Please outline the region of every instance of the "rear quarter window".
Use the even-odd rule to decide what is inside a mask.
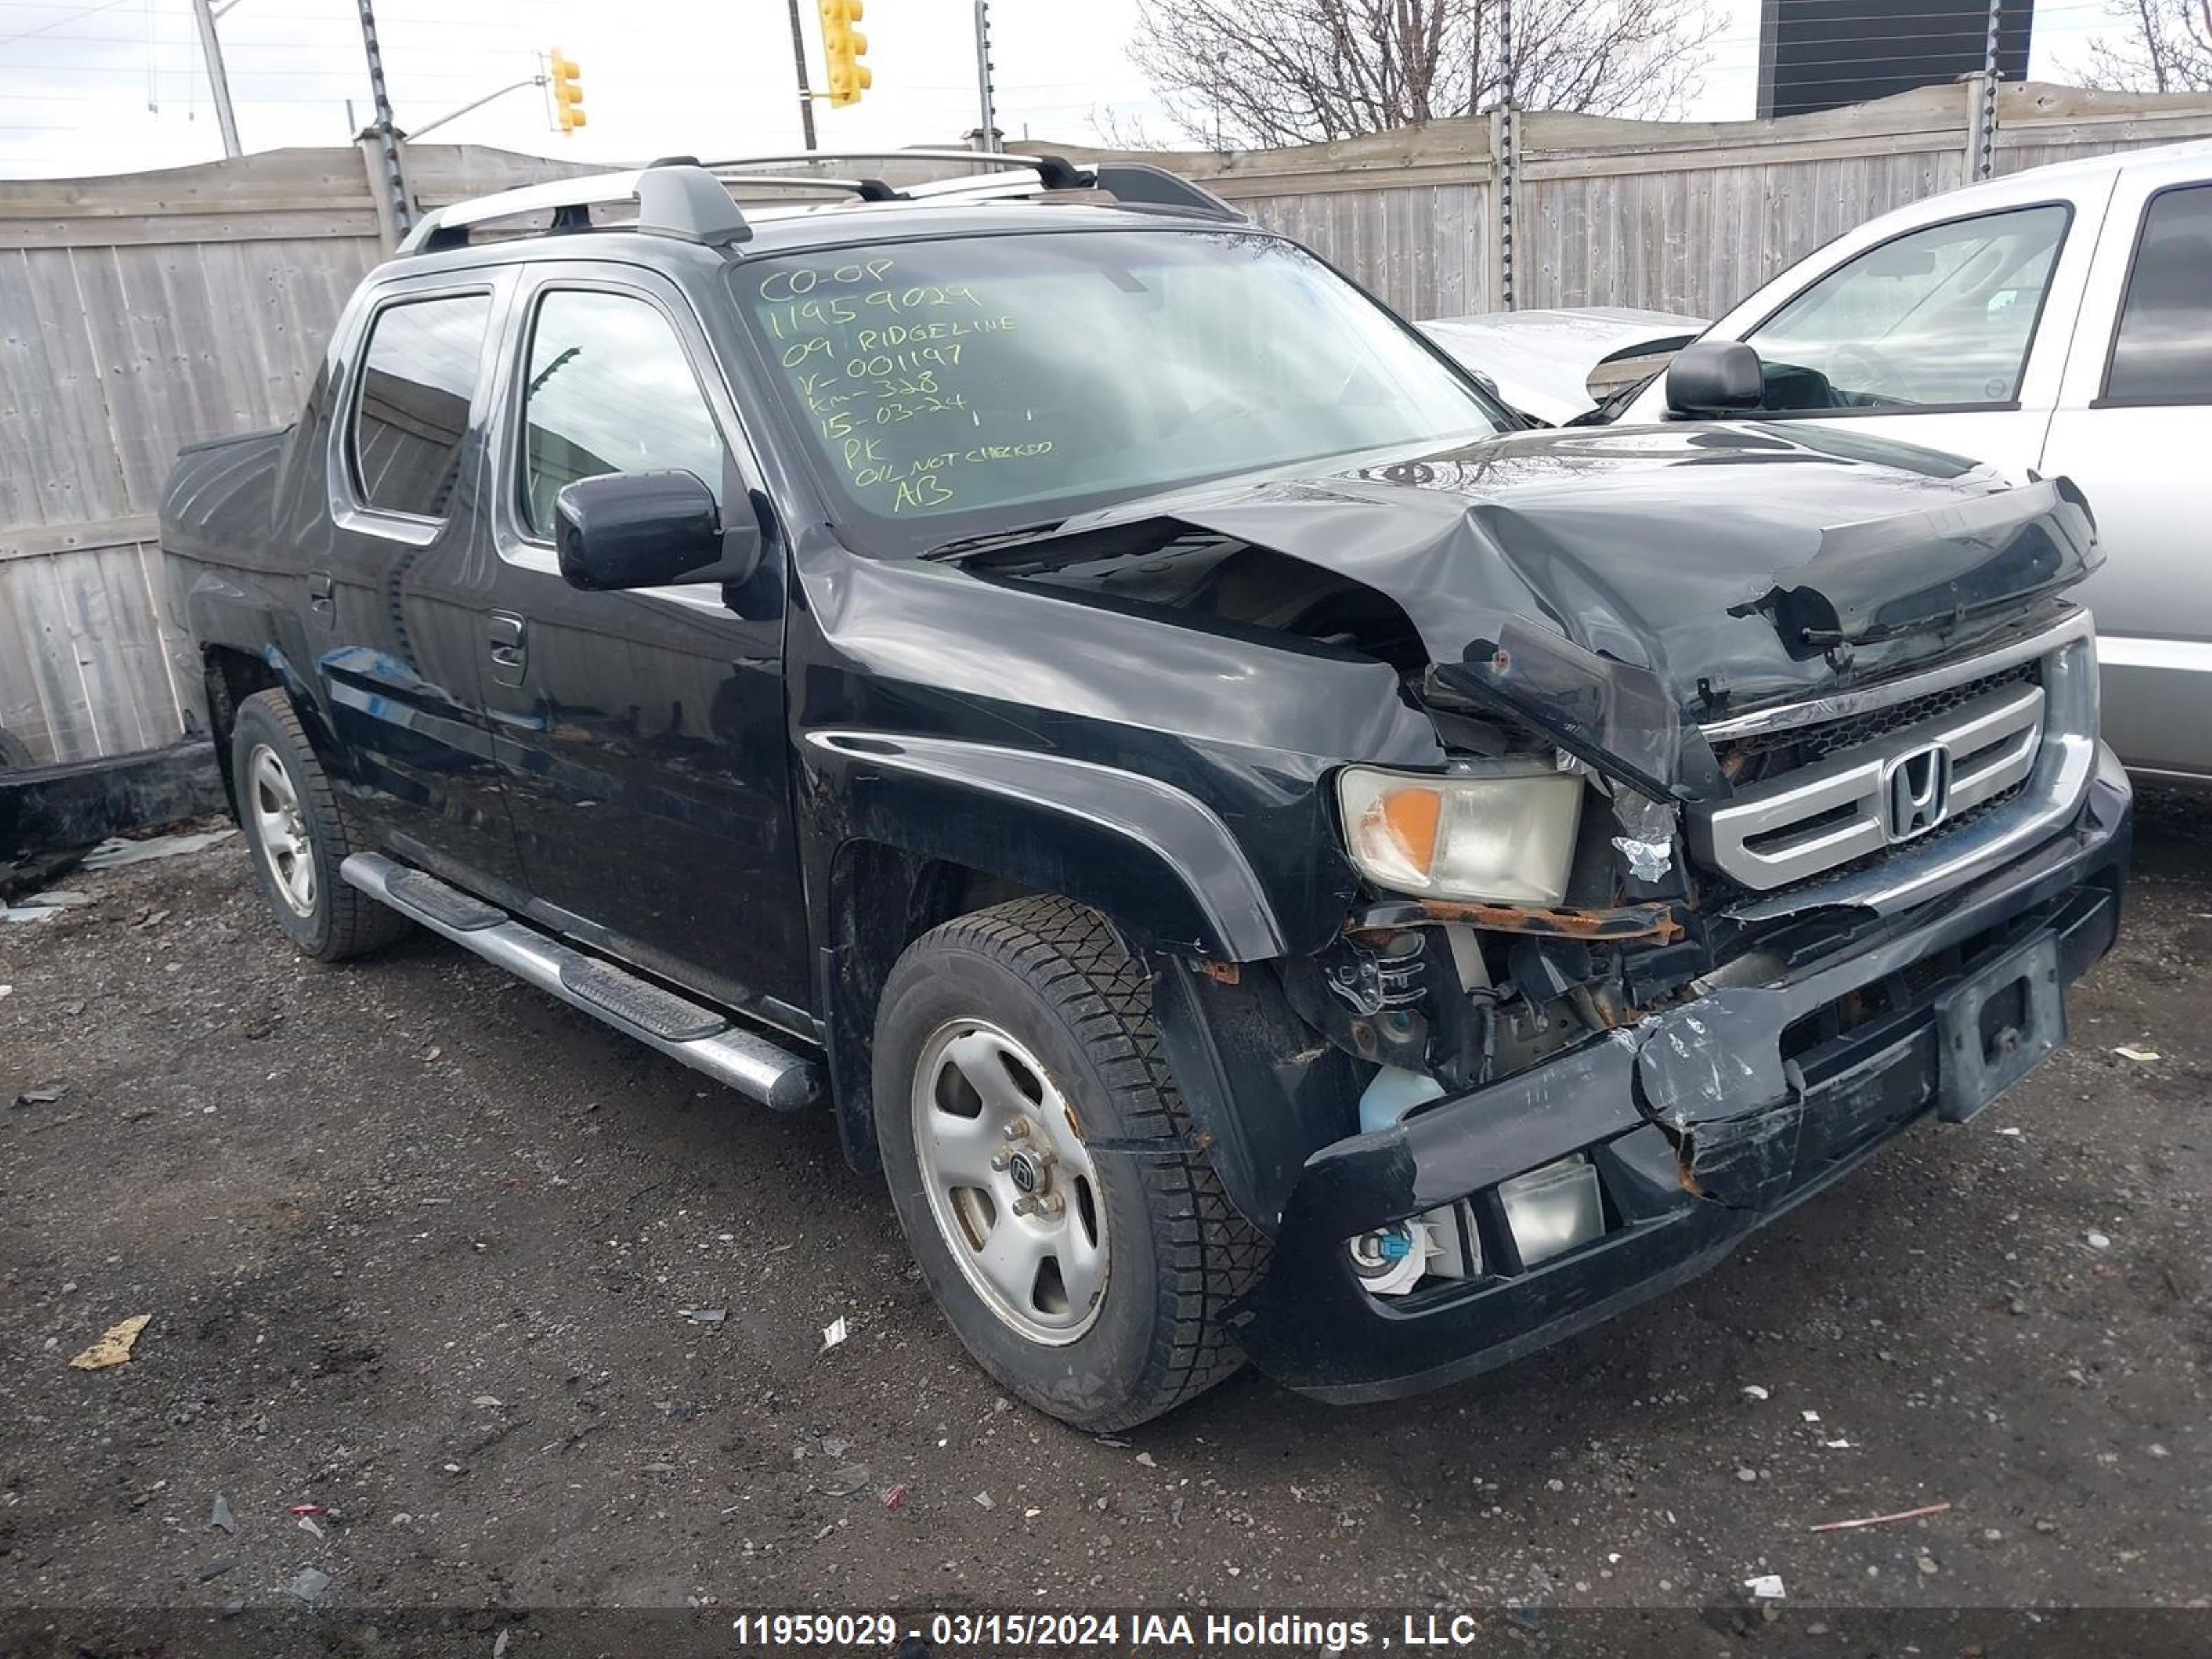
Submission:
[[[398,301],[379,309],[371,320],[347,447],[355,486],[363,504],[378,511],[438,520],[447,515],[489,325],[490,296],[479,293]]]

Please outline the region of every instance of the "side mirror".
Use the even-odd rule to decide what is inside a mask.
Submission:
[[[566,485],[556,495],[557,556],[562,575],[573,586],[587,591],[653,588],[697,582],[744,582],[759,565],[762,534],[749,513],[739,524],[725,530],[713,492],[697,476],[684,470],[601,474]]]
[[[1739,341],[1696,341],[1682,348],[1673,358],[1667,371],[1666,390],[1668,411],[1677,418],[1695,418],[1730,410],[1756,408],[1764,398],[1764,368],[1755,349]]]

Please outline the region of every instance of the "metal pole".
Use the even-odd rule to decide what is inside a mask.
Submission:
[[[990,48],[988,0],[975,0],[974,9],[977,61],[980,117],[979,148],[988,152],[997,149]]]
[[[817,137],[799,0],[789,0],[789,18],[803,130],[805,149],[811,152],[817,148]]]
[[[374,131],[377,137],[394,225],[403,234],[411,228],[412,217],[371,0],[357,0],[375,117]]]
[[[410,140],[418,140],[436,128],[473,111],[507,94],[528,87],[538,87],[547,84],[548,76],[538,75],[507,85],[469,102],[429,122],[409,134]]]
[[[1517,162],[1517,145],[1515,70],[1512,29],[1511,0],[1498,0],[1502,95],[1498,169],[1500,276],[1499,308],[1509,312],[1516,307],[1514,266],[1514,189]]]
[[[242,154],[230,91],[210,0],[193,0],[193,8],[226,157],[237,158]]]
[[[2001,22],[2002,0],[1990,0],[1984,54],[1978,107],[1974,177],[1984,180],[1993,176]]]

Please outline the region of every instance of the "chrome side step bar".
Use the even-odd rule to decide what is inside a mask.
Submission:
[[[820,1091],[814,1065],[761,1036],[739,1028],[723,1014],[661,988],[603,959],[585,955],[428,874],[375,854],[356,854],[343,860],[340,874],[354,887],[530,983],[662,1053],[778,1110],[796,1110],[815,1101]]]

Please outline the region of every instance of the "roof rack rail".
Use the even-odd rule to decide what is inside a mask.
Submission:
[[[793,165],[832,161],[939,161],[1024,167],[1037,172],[1051,187],[1073,187],[1090,183],[1088,176],[1063,158],[1050,155],[1036,156],[950,148],[917,148],[902,149],[820,151],[749,155],[704,163],[711,168],[723,169],[774,165]]]
[[[1003,169],[1023,169],[1035,173],[1043,191],[1098,188],[1121,202],[1241,221],[1247,216],[1225,201],[1181,176],[1145,163],[1100,162],[1085,167],[1058,155],[975,151],[956,149],[911,149],[901,150],[815,152],[749,156],[705,164],[716,170],[811,163],[823,161],[926,161],[987,164]],[[957,178],[894,188],[896,198],[931,201],[1028,194],[1032,187],[1000,173],[998,176]]]
[[[395,258],[468,245],[471,226],[521,215],[550,211],[555,232],[590,228],[589,209],[593,205],[635,201],[639,213],[635,229],[717,246],[749,239],[753,232],[721,179],[688,158],[675,158],[637,169],[556,180],[457,203],[424,214],[398,246]]]
[[[878,179],[821,176],[742,173],[711,169],[714,177],[723,185],[842,191],[869,201],[889,201],[904,199],[902,191]]]

